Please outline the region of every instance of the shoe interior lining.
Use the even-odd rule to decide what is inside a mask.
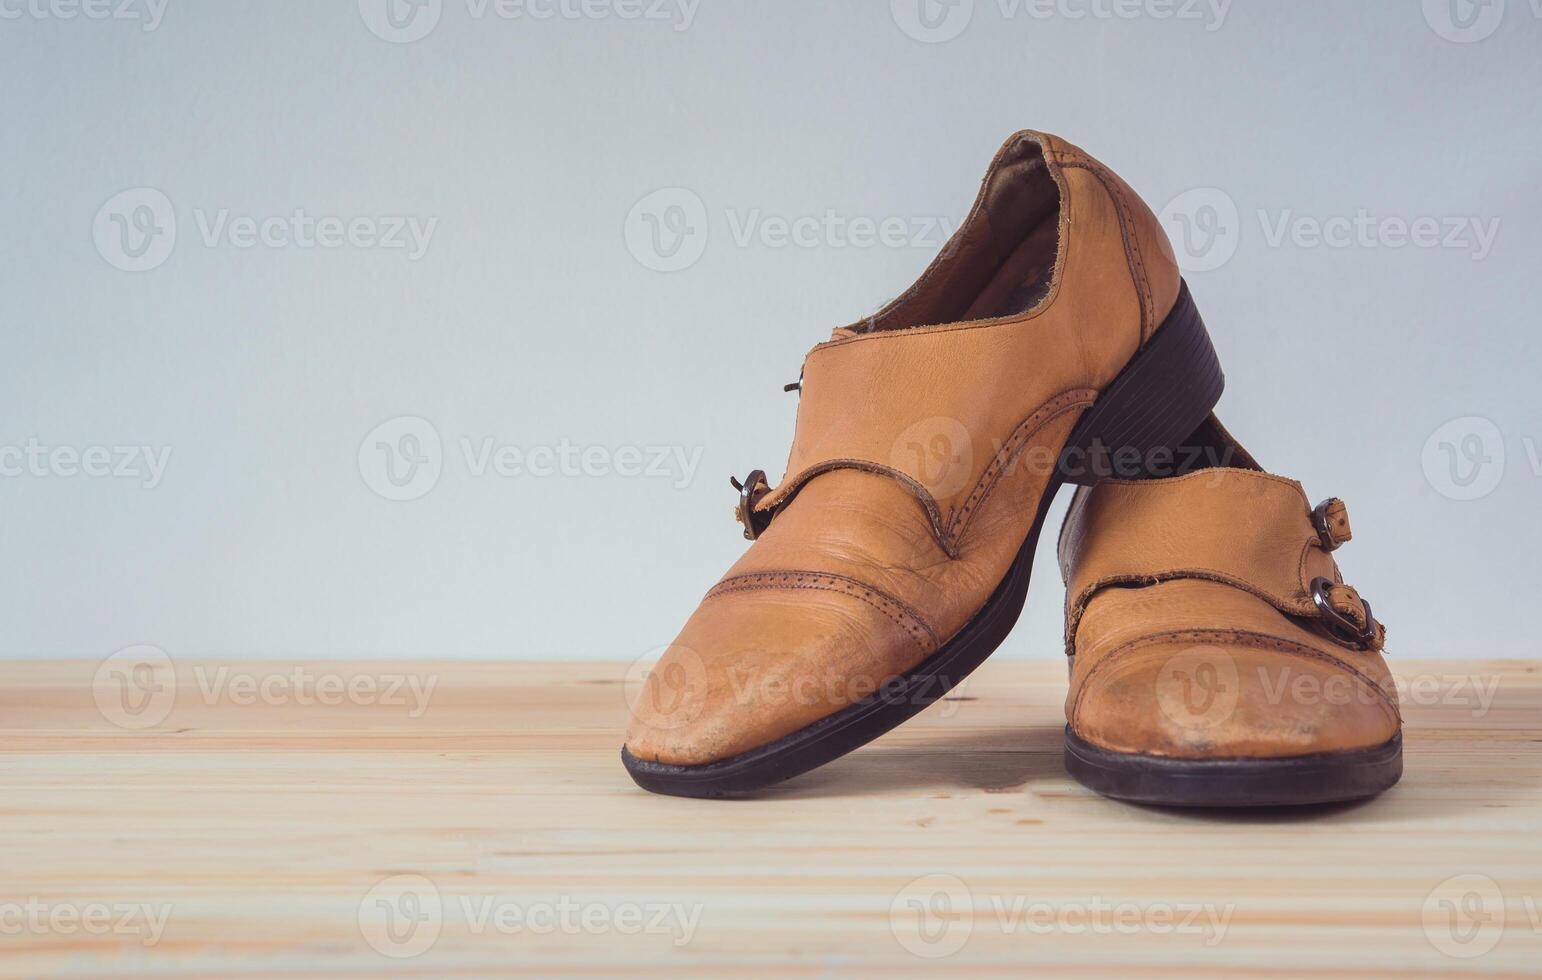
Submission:
[[[1045,163],[1040,145],[1023,137],[988,177],[981,211],[952,238],[918,284],[864,325],[862,333],[1015,315],[1030,311],[1046,298],[1055,273],[1059,246],[1060,191]]]

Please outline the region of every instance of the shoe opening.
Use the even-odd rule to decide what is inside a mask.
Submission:
[[[929,269],[910,290],[853,330],[865,333],[963,321],[989,319],[1027,313],[1046,300],[1058,266],[1061,193],[1037,141],[1025,134],[1003,150],[987,175],[979,199],[968,220],[947,243]]]

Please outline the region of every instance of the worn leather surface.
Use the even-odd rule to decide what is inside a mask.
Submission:
[[[1113,174],[1069,142],[1026,130],[1009,139],[992,163],[970,215],[916,285],[869,319],[837,330],[806,356],[796,430],[784,477],[754,508],[775,519],[701,603],[636,697],[626,745],[636,758],[674,764],[699,764],[720,760],[771,742],[861,699],[938,650],[979,610],[1002,579],[1027,535],[1059,453],[1077,420],[1169,313],[1179,292],[1179,276],[1165,235],[1149,209]],[[1042,293],[1030,309],[993,317],[990,312]]]
[[[1383,656],[1384,628],[1364,650],[1338,638],[1325,627],[1309,589],[1316,576],[1331,579],[1330,602],[1353,620],[1365,609],[1357,593],[1344,583],[1312,520],[1312,507],[1297,482],[1249,468],[1212,468],[1171,479],[1105,483],[1077,494],[1060,539],[1060,563],[1067,586],[1067,652],[1074,657],[1066,710],[1071,729],[1081,738],[1109,750],[1188,759],[1248,757],[1269,758],[1367,748],[1384,744],[1401,728],[1395,690]],[[1347,535],[1348,511],[1340,501],[1333,513]]]

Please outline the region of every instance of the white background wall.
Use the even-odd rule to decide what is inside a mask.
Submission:
[[[0,656],[97,658],[134,643],[192,656],[634,658],[667,642],[701,595],[741,550],[727,475],[784,462],[797,399],[782,392],[809,347],[909,284],[967,208],[1000,139],[1024,125],[1064,134],[1122,173],[1179,230],[1190,221],[1189,280],[1229,371],[1222,417],[1268,466],[1349,502],[1356,535],[1341,563],[1388,624],[1395,656],[1533,655],[1542,482],[1537,295],[1542,266],[1542,0],[1389,0],[1193,3],[1188,0],[926,0],[863,3],[634,0],[400,3],[393,29],[382,0],[233,2],[112,0],[130,19],[94,19],[69,0],[0,0],[0,623]],[[1005,655],[1058,657],[1062,588],[1043,559],[1028,610]],[[484,449],[566,447],[580,454],[567,475],[476,473]],[[312,242],[361,219],[415,219],[423,247],[359,223],[339,248]],[[413,449],[426,461],[402,488],[388,481],[377,442]],[[134,456],[128,477],[80,473],[126,446],[150,446],[164,472]],[[898,244],[853,244],[846,222],[892,220]],[[1429,217],[1461,228],[1430,246],[1406,243],[1407,228]],[[671,454],[662,475],[621,475],[654,447]],[[803,243],[780,242],[778,221],[820,219]],[[1347,219],[1353,239],[1326,244],[1312,227]],[[270,218],[266,244],[246,242],[243,228]],[[649,214],[662,223],[666,255],[654,252]]]

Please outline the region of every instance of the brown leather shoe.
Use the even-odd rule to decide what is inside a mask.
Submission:
[[[1220,367],[1156,218],[1124,182],[1081,150],[1054,136],[1024,131],[1009,139],[995,158],[968,219],[914,286],[867,321],[837,330],[805,358],[795,438],[783,481],[773,489],[759,470],[742,483],[738,516],[754,544],[707,595],[636,697],[622,761],[639,785],[658,792],[706,797],[753,790],[820,765],[875,738],[945,694],[1003,641],[1024,603],[1035,542],[1048,505],[1062,483],[1172,468],[1172,447],[1201,422],[1222,391]]]
[[[1199,806],[1280,805],[1340,801],[1371,796],[1397,783],[1402,771],[1400,716],[1393,681],[1381,653],[1386,632],[1354,589],[1344,584],[1332,552],[1351,538],[1347,510],[1336,498],[1311,507],[1299,483],[1263,471],[1212,419],[1196,440],[1222,452],[1226,467],[1202,469],[1171,479],[1108,482],[1076,494],[1061,535],[1058,553],[1067,588],[1067,653],[1072,657],[1065,759],[1068,771],[1083,784],[1108,796],[1145,803]]]

